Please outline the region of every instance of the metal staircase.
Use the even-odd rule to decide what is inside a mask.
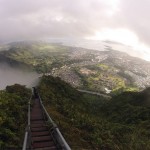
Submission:
[[[23,146],[22,150],[71,150],[69,146],[60,132],[57,126],[53,121],[47,112],[36,89],[34,87],[33,89],[33,93],[34,100],[32,108],[31,105],[31,100],[29,101],[28,110],[28,125],[26,129]]]

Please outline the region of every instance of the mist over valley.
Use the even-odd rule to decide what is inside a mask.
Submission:
[[[10,66],[7,62],[5,63],[0,63],[0,90],[5,89],[7,85],[12,85],[17,83],[18,84],[25,85],[30,88],[37,85],[38,81],[38,79],[39,75],[35,72],[33,72],[21,69],[22,68],[17,68]]]

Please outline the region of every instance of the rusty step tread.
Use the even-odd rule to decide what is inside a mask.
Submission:
[[[43,121],[43,118],[32,118],[31,121]]]
[[[34,110],[41,110],[41,107],[39,106],[35,106],[31,109]]]
[[[31,115],[43,115],[43,113],[38,111],[35,111],[31,112]]]
[[[35,124],[31,124],[31,128],[46,127],[47,127],[46,124],[42,123],[33,123]]]
[[[32,150],[56,150],[58,149],[54,146],[50,147],[40,148],[36,148]]]
[[[30,112],[35,112],[33,111],[38,112],[42,112],[41,108],[32,108],[32,111]]]
[[[43,116],[43,114],[41,113],[31,113],[31,117],[39,116]]]
[[[32,127],[34,128],[31,128],[31,132],[38,132],[43,131],[47,131],[49,130],[45,127],[41,127],[37,128]]]
[[[38,112],[42,112],[41,108],[33,108],[31,112],[35,112],[33,111]]]
[[[42,112],[41,108],[32,108],[32,111],[30,112],[35,112],[33,111],[38,112]]]
[[[43,114],[39,113],[38,114],[34,113],[31,113],[31,117],[43,116]]]
[[[39,107],[34,107],[33,106],[32,111],[37,111],[37,110],[41,111],[43,110]]]
[[[42,114],[42,111],[38,110],[34,110],[30,113],[33,114],[35,113],[36,114]]]
[[[39,124],[44,123],[44,120],[40,120],[42,121],[31,121],[31,124]]]
[[[49,131],[44,131],[40,132],[34,132],[30,133],[32,134],[32,137],[43,136],[50,135]]]
[[[31,116],[42,115],[44,115],[42,113],[38,112],[31,112]]]
[[[31,126],[34,125],[32,126],[37,125],[45,125],[46,123],[42,120],[40,121],[31,121]]]
[[[43,113],[38,111],[35,111],[31,112],[31,115],[42,115]]]
[[[35,142],[41,141],[39,142],[44,141],[52,141],[53,140],[51,136],[41,136],[39,137],[32,137],[32,141]]]
[[[40,108],[32,108],[32,111],[30,112],[34,111],[38,111],[42,112],[42,109]]]
[[[53,141],[48,141],[44,142],[35,142],[32,144],[33,148],[41,148],[48,147],[55,146]]]
[[[43,118],[43,116],[41,115],[33,115],[32,114],[31,119],[34,118]]]
[[[41,106],[35,106],[31,109],[34,110],[41,110]]]
[[[42,121],[44,119],[40,117],[35,117],[37,118],[31,118],[31,121]]]
[[[42,117],[43,119],[43,115],[41,114],[37,114],[35,115],[31,115],[31,118]]]

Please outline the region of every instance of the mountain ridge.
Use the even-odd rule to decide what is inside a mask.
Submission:
[[[117,92],[121,90],[125,90],[138,89],[142,90],[150,85],[150,63],[144,60],[130,56],[126,53],[113,50],[109,50],[108,46],[106,51],[100,51],[62,45],[62,44],[42,42],[30,42],[26,44],[26,42],[22,42],[20,43],[14,43],[10,45],[9,49],[4,51],[0,51],[0,56],[4,62],[8,62],[11,64],[21,64],[30,67],[34,70],[39,73],[55,76],[61,77],[65,81],[69,83],[73,86],[79,88],[85,89],[98,92],[106,92],[105,89],[111,90],[113,92]]]

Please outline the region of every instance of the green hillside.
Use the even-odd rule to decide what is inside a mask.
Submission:
[[[59,78],[55,78],[51,76],[42,76],[38,88],[38,89],[45,106],[53,120],[56,122],[60,130],[64,136],[66,140],[73,150],[84,149],[117,150],[142,150],[150,150],[150,99],[149,92],[150,94],[150,89],[148,88],[141,92],[126,92],[113,97],[112,99],[108,99],[98,96],[80,93],[74,88],[70,85]],[[27,104],[29,99],[31,95],[31,91],[23,86],[17,84],[15,85],[6,87],[6,90],[0,91],[0,109],[1,107],[0,116],[0,149],[8,149],[12,148],[16,149],[22,146],[22,144],[27,118]]]
[[[16,64],[16,62],[19,64],[23,64],[33,69],[39,73],[43,73],[48,72],[51,70],[52,66],[62,66],[69,52],[70,51],[68,47],[62,45],[56,44],[40,43],[36,43],[36,42],[34,43],[25,43],[27,44],[20,43],[9,45],[9,47],[7,51],[5,50],[0,52],[0,58],[2,58],[1,61],[9,63],[10,61],[10,64]]]
[[[99,149],[103,150],[108,149],[117,150],[126,150],[124,149],[133,150],[146,150],[150,149],[150,111],[149,98],[147,94],[149,93],[149,89],[146,90],[140,93],[136,92],[126,92],[114,97],[110,100],[105,99],[100,97],[83,94],[77,91],[68,84],[63,81],[59,78],[54,78],[50,76],[43,76],[39,85],[39,90],[42,98],[47,109],[52,117],[56,122],[70,145],[72,149]]]
[[[66,46],[58,43],[34,42],[18,42],[16,43],[11,43],[6,46],[1,47],[0,56],[0,63],[6,63],[13,67],[18,67],[23,70],[25,69],[28,70],[28,69],[33,70],[40,74],[44,74],[46,73],[55,77],[59,77],[63,80],[70,84],[74,87],[87,90],[99,92],[106,93],[107,89],[113,94],[120,93],[124,91],[137,91],[140,89],[145,89],[142,87],[149,85],[149,72],[147,69],[150,65],[148,62],[138,59],[132,57],[126,54],[116,51],[98,51],[81,48]]]
[[[27,116],[28,102],[31,95],[31,91],[23,86],[16,84],[15,85],[6,87],[6,90],[0,91],[0,148],[1,150],[14,149],[21,149],[23,142],[24,134],[27,121]]]

